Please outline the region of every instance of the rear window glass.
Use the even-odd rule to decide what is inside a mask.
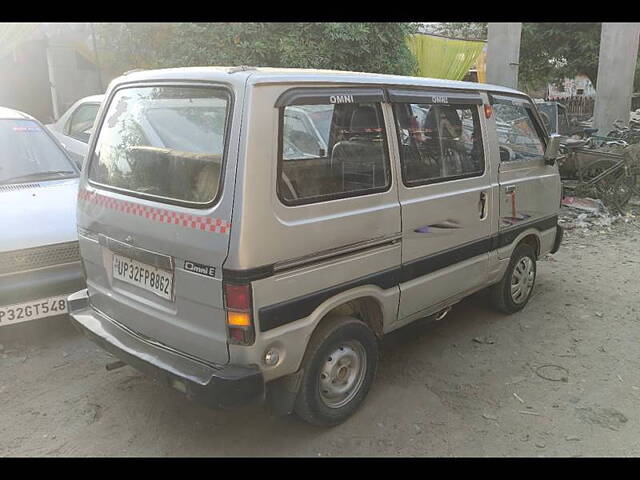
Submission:
[[[110,104],[98,136],[89,172],[90,180],[108,186],[172,201],[205,204],[212,202],[219,192],[230,100],[228,92],[220,88],[171,86],[167,87],[139,87],[122,89],[115,94]]]

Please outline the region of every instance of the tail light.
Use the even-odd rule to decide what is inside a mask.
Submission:
[[[484,104],[484,110],[485,116],[488,120],[491,117],[492,113],[492,105],[488,104]]]
[[[224,295],[228,336],[231,343],[242,345],[249,345],[253,344],[255,337],[255,333],[252,315],[252,303],[251,288],[250,284],[230,284],[224,283]]]

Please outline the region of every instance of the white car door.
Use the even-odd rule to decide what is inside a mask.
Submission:
[[[49,130],[53,133],[77,164],[81,167],[88,152],[88,142],[93,128],[93,124],[99,108],[101,96],[94,96],[82,99],[77,102],[68,110],[53,124],[46,125]]]
[[[99,103],[84,103],[79,105],[71,114],[64,131],[64,139],[61,140],[72,157],[81,167],[84,162],[88,151],[88,142],[94,126],[94,122],[100,105]]]

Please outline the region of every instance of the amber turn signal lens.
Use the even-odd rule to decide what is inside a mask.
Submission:
[[[241,312],[227,311],[227,321],[228,325],[233,326],[243,326],[247,327],[251,325],[251,318],[250,313],[246,312]]]

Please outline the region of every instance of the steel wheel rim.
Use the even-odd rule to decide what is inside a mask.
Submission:
[[[535,268],[534,261],[528,256],[520,259],[516,264],[512,274],[510,288],[512,300],[517,304],[521,304],[526,301],[533,287],[535,276]]]
[[[357,341],[348,341],[340,344],[330,353],[326,357],[318,377],[318,384],[321,400],[328,408],[339,408],[350,402],[357,394],[364,381],[367,364],[366,352],[362,344]]]

